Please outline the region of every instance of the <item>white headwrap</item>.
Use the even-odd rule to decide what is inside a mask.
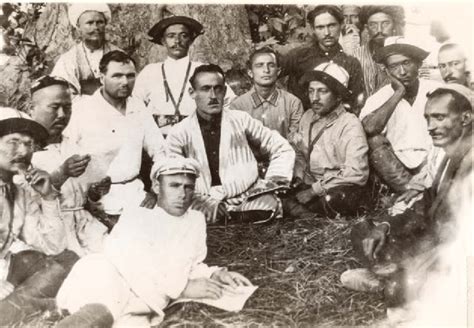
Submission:
[[[68,10],[68,14],[70,22],[72,26],[76,27],[79,18],[84,12],[89,11],[94,11],[102,13],[105,17],[108,23],[111,19],[111,13],[110,9],[108,5],[104,3],[74,3],[69,6]]]

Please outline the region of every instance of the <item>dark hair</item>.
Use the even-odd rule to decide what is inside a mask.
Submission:
[[[124,52],[119,50],[114,50],[105,54],[101,59],[99,65],[99,71],[102,73],[106,73],[108,65],[111,62],[128,63],[132,62],[136,67],[136,64],[133,58]]]
[[[473,110],[471,103],[463,96],[457,92],[451,89],[443,88],[441,87],[427,94],[427,98],[430,100],[434,98],[449,94],[452,96],[451,100],[449,104],[451,110],[459,114],[464,112]]]
[[[253,61],[257,55],[262,54],[273,54],[275,57],[276,63],[279,68],[280,64],[280,60],[279,56],[277,52],[271,48],[267,46],[254,50],[250,55],[249,58],[247,65],[248,64],[249,69],[253,68],[252,67]]]
[[[195,88],[195,81],[197,77],[198,74],[203,73],[216,73],[221,74],[225,84],[225,74],[221,67],[217,65],[213,64],[205,64],[197,67],[190,78],[189,81],[192,87]]]
[[[332,16],[337,20],[340,25],[344,22],[344,17],[341,10],[337,6],[331,5],[320,5],[318,6],[317,6],[308,14],[307,19],[310,25],[314,27],[314,21],[317,16],[324,13],[328,13]]]
[[[369,18],[373,15],[377,13],[384,13],[391,17],[393,21],[396,31],[397,35],[403,35],[403,28],[405,25],[405,18],[404,9],[402,6],[388,5],[384,6],[380,5],[379,6],[375,5],[366,5],[362,7],[359,16],[360,22],[362,26],[366,25]]]

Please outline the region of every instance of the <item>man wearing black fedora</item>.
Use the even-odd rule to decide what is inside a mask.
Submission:
[[[171,16],[161,20],[150,29],[148,33],[151,42],[166,47],[167,51],[167,58],[162,62],[152,63],[144,67],[137,77],[134,91],[134,95],[143,100],[151,110],[163,134],[167,135],[170,127],[189,115],[194,111],[195,103],[187,92],[191,86],[189,80],[195,68],[204,63],[190,60],[189,51],[190,46],[198,36],[204,33],[204,28],[199,22],[192,18],[184,16]],[[235,96],[228,87],[227,101]]]
[[[283,202],[284,209],[289,216],[300,217],[314,216],[316,214],[332,217],[339,213],[346,215],[354,214],[361,208],[363,191],[368,178],[369,172],[367,153],[368,147],[364,131],[359,119],[353,114],[346,111],[342,103],[352,95],[347,86],[350,75],[343,67],[331,62],[327,62],[304,74],[300,81],[302,87],[306,88],[311,106],[304,114],[299,124],[298,135],[295,141],[296,156],[294,189]]]
[[[378,177],[396,193],[402,193],[406,191],[413,176],[420,172],[426,161],[427,154],[432,146],[432,141],[429,135],[424,117],[424,109],[427,99],[426,94],[441,85],[437,82],[418,78],[418,72],[423,60],[427,57],[428,52],[412,44],[407,40],[399,36],[386,38],[384,46],[376,51],[374,59],[379,63],[383,63],[391,83],[385,86],[368,98],[360,116],[368,137],[369,147],[369,160],[372,168]]]

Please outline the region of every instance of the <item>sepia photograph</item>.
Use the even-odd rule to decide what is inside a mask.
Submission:
[[[126,327],[474,327],[473,127],[474,121],[473,33],[474,5],[471,1],[374,1],[225,3],[189,1],[180,3],[166,2],[0,2],[0,327],[110,328]]]

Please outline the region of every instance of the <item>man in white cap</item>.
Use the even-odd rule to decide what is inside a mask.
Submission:
[[[418,72],[423,60],[429,53],[410,43],[402,37],[390,37],[385,40],[385,46],[378,49],[375,55],[376,61],[384,64],[391,83],[385,86],[368,98],[360,116],[368,138],[369,148],[369,159],[371,166],[380,179],[391,188],[394,192],[401,193],[407,190],[407,185],[411,178],[420,171],[425,164],[427,155],[433,144],[426,128],[426,121],[424,117],[424,108],[427,99],[426,94],[440,85],[436,82],[418,78]]]
[[[39,310],[37,301],[41,298],[54,297],[62,281],[77,258],[74,253],[65,251],[66,244],[65,229],[60,214],[58,196],[51,183],[49,175],[44,171],[31,167],[31,158],[35,147],[44,143],[48,136],[47,130],[24,114],[10,108],[0,108],[0,303],[0,327],[17,323],[27,315]]]
[[[73,103],[71,119],[67,127],[64,131],[64,142],[72,154],[91,155],[91,159],[83,177],[90,183],[95,183],[102,180],[107,176],[111,178],[112,186],[108,194],[100,200],[106,212],[115,215],[119,214],[125,202],[139,203],[147,199],[143,204],[151,207],[155,204],[156,196],[145,192],[143,182],[138,178],[142,161],[142,154],[143,148],[154,162],[166,154],[166,144],[160,130],[156,125],[150,113],[141,100],[131,96],[135,81],[136,73],[136,67],[133,58],[121,51],[114,50],[104,55],[100,63],[101,78],[102,86],[93,94]]]
[[[424,112],[427,122],[427,129],[436,147],[441,147],[446,154],[438,170],[431,188],[425,191],[422,199],[411,209],[396,215],[384,215],[376,221],[364,221],[356,225],[351,232],[352,243],[357,257],[368,269],[359,269],[349,270],[340,277],[346,287],[362,291],[379,291],[385,288],[385,293],[389,298],[388,307],[398,306],[403,302],[413,300],[429,273],[437,270],[439,251],[440,246],[453,240],[458,230],[459,219],[458,210],[470,204],[472,197],[472,165],[473,95],[471,90],[459,84],[449,84],[440,87],[429,93]],[[403,275],[409,270],[410,277]],[[419,280],[412,284],[413,279]]]
[[[350,92],[347,88],[349,74],[344,68],[334,63],[324,63],[304,74],[300,82],[307,90],[311,108],[304,113],[299,125],[299,140],[296,144],[295,183],[293,192],[283,201],[284,209],[289,216],[307,216],[315,213],[321,215],[333,217],[338,213],[349,215],[355,214],[360,208],[365,194],[364,188],[369,176],[368,157],[368,146],[363,128],[358,118],[344,109],[343,102],[350,97]]]
[[[190,60],[189,51],[190,46],[198,36],[204,33],[203,26],[197,21],[187,16],[172,16],[163,19],[153,26],[148,33],[151,42],[166,47],[167,51],[167,58],[162,62],[147,64],[138,76],[133,94],[144,101],[147,106],[152,112],[165,137],[170,127],[191,114],[194,110],[194,102],[187,92],[190,87],[189,80],[195,68],[204,63]],[[229,87],[226,101],[227,105],[236,96]]]
[[[57,304],[59,308],[68,310],[72,315],[59,323],[57,327],[109,327],[113,324],[119,326],[155,326],[163,320],[164,314],[163,310],[173,299],[184,298],[198,299],[202,298],[219,299],[225,290],[251,285],[250,281],[240,274],[216,267],[210,267],[203,263],[207,253],[206,240],[206,223],[203,213],[189,209],[192,202],[196,180],[199,174],[196,160],[179,157],[172,157],[153,166],[151,177],[158,197],[157,207],[150,209],[135,207],[125,209],[118,223],[113,229],[107,241],[103,253],[87,256],[78,261],[65,281],[57,296]]]
[[[295,154],[289,143],[279,133],[264,126],[261,122],[242,111],[224,109],[224,100],[226,90],[224,72],[216,64],[198,66],[191,77],[191,88],[189,92],[195,101],[195,112],[170,130],[167,139],[170,153],[197,159],[202,168],[201,176],[197,181],[196,191],[201,198],[196,200],[192,207],[205,212],[208,223],[226,222],[227,216],[225,211],[220,211],[225,208],[234,223],[251,222],[265,222],[275,217],[281,208],[279,202],[272,189],[278,187],[278,183],[289,184],[293,174]],[[265,155],[270,160],[264,179],[259,179],[257,159],[254,154],[255,150]]]
[[[35,167],[46,170],[50,175],[54,186],[60,193],[61,215],[66,228],[67,248],[80,256],[90,252],[99,251],[106,233],[108,229],[85,209],[89,184],[81,176],[85,171],[91,159],[90,154],[71,154],[66,144],[62,142],[62,133],[68,124],[71,116],[71,97],[69,83],[64,79],[46,75],[33,82],[30,90],[32,98],[31,116],[37,122],[41,124],[48,130],[49,134],[46,147],[34,153],[32,159],[32,163]]]
[[[111,19],[111,12],[109,6],[103,3],[72,3],[68,9],[68,14],[71,25],[79,31],[80,38],[80,42],[72,47],[70,50],[60,56],[55,65],[51,74],[66,79],[72,86],[73,95],[91,95],[101,86],[100,81],[99,62],[103,55],[112,50],[121,50],[106,40],[105,31],[106,25]]]

